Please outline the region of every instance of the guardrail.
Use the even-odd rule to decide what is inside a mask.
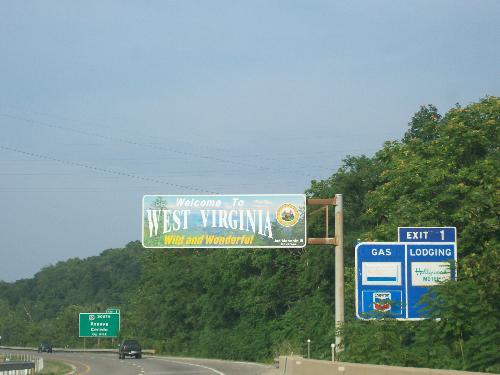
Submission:
[[[11,361],[7,362],[0,362],[0,373],[8,371],[21,370],[30,370],[35,368],[35,363],[33,362],[17,361]]]
[[[118,349],[110,349],[88,348],[58,348],[54,347],[53,352],[79,352],[102,353],[118,353]],[[32,347],[22,347],[4,346],[0,346],[0,349],[8,350],[25,351],[38,351],[38,348]],[[156,354],[156,351],[152,349],[144,349],[141,351],[145,354],[149,354],[153,355]]]
[[[279,356],[279,371],[280,375],[363,375],[369,374],[374,375],[463,375],[483,374],[485,373],[462,371],[422,368],[405,367],[363,364],[340,362],[336,362],[306,359],[301,357],[283,356]]]
[[[0,353],[0,375],[30,375],[34,374],[43,369],[44,365],[43,359],[44,358],[29,354],[9,353],[2,352],[4,353]]]

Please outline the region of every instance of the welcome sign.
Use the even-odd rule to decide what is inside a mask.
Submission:
[[[144,195],[143,200],[143,212],[142,245],[147,248],[270,248],[289,247],[304,247],[306,243],[306,197],[302,194],[261,194],[257,195]]]

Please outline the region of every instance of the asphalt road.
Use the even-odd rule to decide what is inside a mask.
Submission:
[[[86,353],[58,353],[56,352],[51,354],[47,353],[38,354],[45,358],[57,360],[65,362],[74,366],[74,370],[71,375],[173,375],[177,374],[182,375],[262,375],[272,373],[273,367],[253,363],[224,361],[216,360],[184,358],[162,357],[146,356],[141,359],[127,358],[123,360],[119,359],[117,354]]]

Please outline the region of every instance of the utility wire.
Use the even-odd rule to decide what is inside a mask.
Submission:
[[[67,131],[111,141],[143,147],[165,151],[189,157],[193,157],[205,160],[214,161],[221,163],[231,164],[237,166],[241,166],[253,168],[260,170],[272,171],[282,173],[285,171],[297,173],[297,168],[275,168],[239,161],[196,153],[179,150],[175,148],[165,146],[152,143],[140,142],[126,138],[117,137],[104,135],[99,133],[82,130],[75,128],[58,125],[47,122],[4,113],[0,113],[1,116],[28,123],[37,124],[48,128],[52,128]],[[311,174],[306,174],[300,173],[305,176],[314,178],[318,176]],[[328,170],[332,169],[329,167],[321,167],[320,169]],[[303,166],[307,168],[311,167]]]
[[[98,122],[87,120],[76,120],[73,118],[52,113],[42,112],[21,106],[11,105],[6,105],[15,111],[28,112],[33,115],[38,116],[42,116],[55,119],[58,119],[62,121],[77,122],[91,124],[94,126],[105,126],[103,122]],[[198,148],[203,148],[209,151],[214,151],[231,152],[231,150],[226,148],[210,146],[206,146],[202,144],[191,142],[184,140],[179,141],[189,145],[193,145]],[[331,151],[322,151],[314,150],[316,151],[302,152],[294,152],[292,156],[311,155],[330,155]],[[368,135],[364,132],[360,133],[342,134],[335,134],[335,140],[353,137],[365,137]],[[279,158],[272,158],[262,153],[254,153],[250,154],[248,153],[243,157],[258,157],[264,160],[276,160],[283,161]],[[366,152],[366,149],[355,149],[349,148],[349,150],[341,150],[344,152],[352,152],[361,153]],[[377,131],[377,135],[382,135],[388,137],[394,137],[394,132],[383,132]],[[304,138],[301,137],[294,140],[293,141],[300,141]],[[287,154],[281,154],[288,158],[291,156]],[[292,141],[289,136],[285,141]],[[311,167],[308,165],[301,165],[305,167]],[[337,151],[340,148],[336,147]],[[4,114],[8,116],[11,114]]]
[[[49,156],[27,151],[14,148],[2,145],[0,145],[0,149],[17,153],[41,159],[48,160],[68,165],[75,166],[88,169],[95,171],[131,178],[144,181],[153,182],[159,184],[167,185],[179,188],[213,194],[217,194],[216,192],[210,191],[197,186],[177,184],[168,182],[154,178],[146,177],[112,169],[99,167],[87,164],[71,161],[61,159]]]

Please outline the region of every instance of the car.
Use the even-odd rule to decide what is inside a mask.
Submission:
[[[42,342],[38,347],[38,352],[40,353],[44,352],[51,353],[53,352],[53,348],[51,344],[46,342]]]
[[[136,340],[129,339],[127,340],[123,340],[119,346],[119,352],[118,350],[119,358],[124,360],[126,356],[134,357],[139,359],[142,358],[142,349],[140,343]]]

